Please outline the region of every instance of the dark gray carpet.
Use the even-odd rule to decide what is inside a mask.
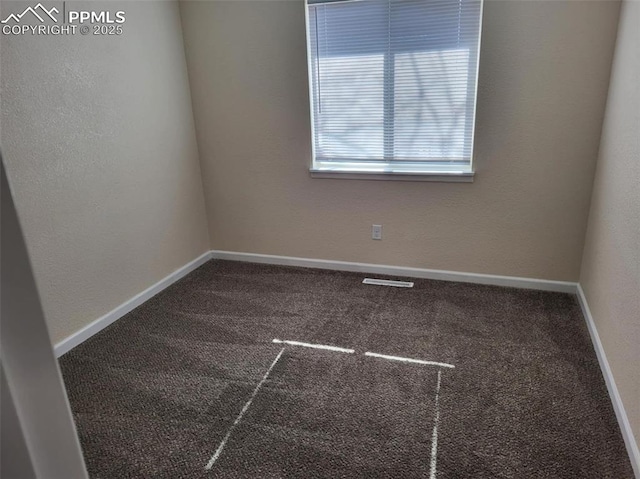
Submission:
[[[218,261],[211,261],[61,358],[60,362],[91,478],[530,478],[630,478],[634,477],[579,306],[572,295],[416,279],[413,290],[361,284],[362,274]],[[271,343],[274,338],[355,349],[352,354]],[[369,352],[454,364],[455,369],[364,356]],[[237,424],[232,426],[283,347],[284,351]],[[227,435],[227,442],[209,472],[204,468]],[[437,442],[434,446],[434,427],[437,421]]]

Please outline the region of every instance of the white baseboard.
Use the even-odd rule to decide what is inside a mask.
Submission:
[[[605,381],[613,406],[621,431],[631,462],[636,478],[640,479],[640,452],[637,444],[621,398],[615,383],[614,377],[611,370],[592,315],[589,308],[585,294],[580,284],[578,284],[577,289],[578,300],[585,318],[592,341]]]
[[[215,250],[207,252],[180,268],[150,287],[131,298],[103,316],[56,344],[54,348],[56,357],[59,357],[114,322],[170,285],[213,258],[267,264],[283,265],[397,276],[502,286],[568,293],[576,293],[577,283],[516,277],[437,270],[363,263],[303,258]]]
[[[569,282],[497,275],[469,273],[441,270],[393,266],[365,263],[326,260],[272,255],[215,250],[211,250],[212,258],[257,263],[294,266],[364,273],[438,280],[491,285],[559,292],[575,294],[577,283]]]
[[[143,303],[155,295],[211,259],[211,252],[208,251],[192,261],[171,273],[167,276],[145,290],[136,295],[96,320],[59,342],[54,346],[55,356],[59,357],[111,324]]]

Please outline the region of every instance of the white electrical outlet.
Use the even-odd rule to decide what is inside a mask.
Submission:
[[[375,240],[381,240],[382,238],[382,225],[372,225],[372,239]]]

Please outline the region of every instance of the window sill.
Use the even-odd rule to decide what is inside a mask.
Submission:
[[[310,171],[310,177],[315,178],[348,179],[355,180],[418,181],[445,182],[457,182],[470,183],[474,181],[475,172],[471,171],[467,172],[444,172],[440,171],[428,172],[419,172],[385,171],[387,172],[338,169],[331,170],[327,169],[312,169]]]

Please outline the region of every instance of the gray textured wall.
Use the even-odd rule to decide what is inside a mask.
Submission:
[[[186,1],[180,3],[213,249],[217,249],[573,281],[577,280],[615,37],[619,3],[604,1],[486,1],[480,68],[475,152],[477,173],[475,184],[311,179],[308,174],[311,150],[305,36],[304,1]],[[370,240],[373,223],[384,225],[384,241]]]
[[[640,285],[640,1],[625,1],[623,5],[601,144],[580,279],[618,388],[635,435],[636,443],[640,441]]]
[[[8,174],[15,189],[17,203],[52,338],[56,343],[127,300],[209,249],[203,195],[178,7],[177,2],[138,2],[72,2],[75,9],[126,11],[126,22],[121,36],[2,36],[0,54],[2,98],[1,138]],[[2,14],[25,9],[25,2],[2,2]]]

